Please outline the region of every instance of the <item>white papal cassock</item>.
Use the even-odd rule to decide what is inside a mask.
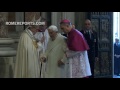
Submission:
[[[55,40],[53,41],[50,37],[48,44],[47,49],[44,55],[47,59],[46,64],[45,74],[45,78],[65,78],[65,66],[63,65],[60,67],[58,67],[58,60],[62,60],[64,64],[66,61],[64,55],[65,55],[65,51],[67,46],[66,44],[65,37],[60,34],[57,34],[57,36]],[[43,56],[42,54],[41,57]]]

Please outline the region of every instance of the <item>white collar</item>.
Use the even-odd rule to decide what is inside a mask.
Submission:
[[[85,30],[85,34],[87,32],[92,33],[94,32],[90,29],[89,30]]]

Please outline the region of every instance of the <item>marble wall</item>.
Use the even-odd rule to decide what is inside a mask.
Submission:
[[[32,21],[32,20],[35,15],[35,20],[39,19],[40,15],[40,12],[25,12],[25,21],[28,22]]]
[[[9,12],[8,15],[8,22],[15,22],[15,12]],[[8,28],[8,32],[10,33],[14,33],[15,31],[15,25],[9,25]]]
[[[32,22],[34,20],[32,19],[38,20],[40,17],[40,12],[25,12],[25,22]],[[25,28],[27,27],[26,25]],[[35,17],[35,18],[34,19],[34,17]]]
[[[75,25],[78,30],[81,30],[84,26],[84,22],[87,17],[86,13],[87,15],[87,12],[75,12]]]
[[[8,20],[9,16],[9,13],[7,12],[0,12],[0,78],[6,78],[14,76],[13,75],[13,68],[12,67],[14,66],[13,59],[16,54],[16,50],[10,47],[12,46],[10,46],[13,42],[14,44],[14,40],[8,37],[10,36],[7,34],[9,34],[8,30],[11,28],[5,24],[7,20],[8,22],[9,18]]]
[[[8,17],[8,13],[6,12],[0,12],[0,38],[7,38],[8,36],[8,29],[5,23],[7,21]]]

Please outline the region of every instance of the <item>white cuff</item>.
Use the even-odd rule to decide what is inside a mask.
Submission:
[[[43,46],[41,42],[36,43],[38,44],[38,49],[40,52],[43,48]]]

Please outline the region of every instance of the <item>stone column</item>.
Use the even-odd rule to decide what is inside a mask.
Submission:
[[[8,12],[0,12],[0,78],[4,78],[7,77],[5,78],[9,77],[9,73],[13,71],[9,71],[10,66],[9,68],[9,62],[10,58],[15,56],[16,54],[16,50],[15,49],[10,47],[10,44],[11,46],[14,42],[14,40],[13,39],[8,37],[8,29],[5,23],[7,21],[8,17]]]
[[[61,19],[67,19],[66,14],[67,16],[67,12],[61,12],[62,15],[60,16],[62,16]]]
[[[54,25],[58,26],[58,23],[57,19],[58,15],[57,17],[58,12],[52,12],[52,25]]]
[[[56,25],[57,26],[60,33],[61,33],[61,30],[59,24],[61,20],[61,12],[52,12],[52,20],[51,18],[52,22],[52,25]]]
[[[11,37],[14,39],[15,43],[13,46],[14,47],[18,48],[17,47],[17,43],[18,45],[19,38],[21,34],[24,30],[25,29],[24,25],[15,25],[15,32],[13,32],[11,33]],[[15,22],[24,22],[24,12],[15,12]]]
[[[5,25],[5,21],[7,21],[8,13],[4,12],[0,12],[0,38],[8,38],[8,31],[6,26]]]
[[[83,29],[85,20],[86,18],[86,14],[88,13],[84,12],[75,12],[75,25],[78,30],[79,30]]]
[[[60,16],[62,16],[61,19],[66,19],[70,20],[74,25],[75,21],[75,17],[74,13],[76,12],[61,12],[62,15]]]
[[[15,18],[16,22],[24,22],[24,12],[16,12],[15,14]],[[24,30],[24,26],[22,25],[17,25],[16,28],[17,33],[18,32],[22,32]]]
[[[46,18],[46,12],[41,12],[41,17]]]

